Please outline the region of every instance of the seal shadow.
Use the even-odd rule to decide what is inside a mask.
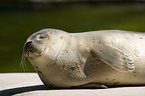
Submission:
[[[44,85],[28,86],[27,87],[18,87],[19,88],[5,89],[5,90],[2,90],[0,91],[0,96],[12,96],[12,95],[20,94],[20,93],[24,93],[24,92],[36,91],[37,90],[38,91],[38,90],[60,90],[60,88],[50,89]],[[70,88],[66,90],[70,90],[70,89],[82,89],[82,88]],[[92,88],[83,88],[83,89],[92,89]],[[61,90],[67,89],[66,88],[61,88]],[[117,88],[117,87],[110,87],[110,88]],[[133,87],[136,87],[136,86],[133,86]],[[126,87],[126,86],[123,86]],[[128,86],[127,86],[128,87]],[[93,88],[94,89],[94,88]]]
[[[48,88],[44,85],[35,85],[37,86],[33,86],[21,87],[15,88],[2,90],[0,92],[0,96],[9,96],[22,93],[25,92],[27,92],[39,90],[48,90]]]
[[[65,89],[69,90],[73,90],[86,89],[95,89],[93,88],[76,88],[78,87],[74,88],[76,87],[72,88],[48,88],[47,86],[43,85],[35,85],[37,86],[32,86],[20,87],[8,89],[2,90],[0,92],[0,96],[10,96],[22,93],[27,92],[33,91],[44,90],[67,90]]]

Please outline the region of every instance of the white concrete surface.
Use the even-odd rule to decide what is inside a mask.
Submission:
[[[0,73],[0,96],[145,96],[145,86],[133,87],[126,87],[102,89],[64,89],[66,90],[62,89],[58,90],[49,89],[45,86],[43,84],[36,73]]]
[[[43,84],[36,73],[0,73],[0,90],[9,89],[21,87],[33,86],[38,85],[43,85]]]

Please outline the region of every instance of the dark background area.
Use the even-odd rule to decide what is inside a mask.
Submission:
[[[1,0],[0,3],[0,58],[0,72],[24,72],[22,67],[20,69],[20,64],[23,46],[26,40],[29,36],[35,32],[45,28],[49,28],[60,29],[69,32],[82,32],[86,31],[103,30],[125,30],[141,32],[145,32],[145,2],[106,2],[108,1],[100,2],[93,1],[87,2],[88,1],[78,2],[60,2],[62,1],[56,2],[33,2],[36,0],[31,0],[31,2],[27,0],[27,2],[23,0],[11,1],[7,0],[3,1]],[[25,72],[34,72],[34,70],[28,60],[26,60],[26,64],[28,68],[29,69]]]

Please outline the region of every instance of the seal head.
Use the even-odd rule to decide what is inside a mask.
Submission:
[[[28,58],[31,58],[35,56],[41,55],[47,48],[47,47],[51,48],[54,46],[51,46],[57,43],[54,43],[58,41],[56,40],[52,40],[58,37],[56,35],[57,34],[61,32],[62,32],[64,31],[53,29],[42,29],[44,30],[40,30],[40,31],[33,34],[29,37],[24,45],[23,51],[24,55]],[[55,33],[55,38],[53,35]]]

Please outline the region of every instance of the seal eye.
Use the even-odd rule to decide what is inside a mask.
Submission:
[[[40,35],[39,39],[43,39],[47,37],[41,36]]]

